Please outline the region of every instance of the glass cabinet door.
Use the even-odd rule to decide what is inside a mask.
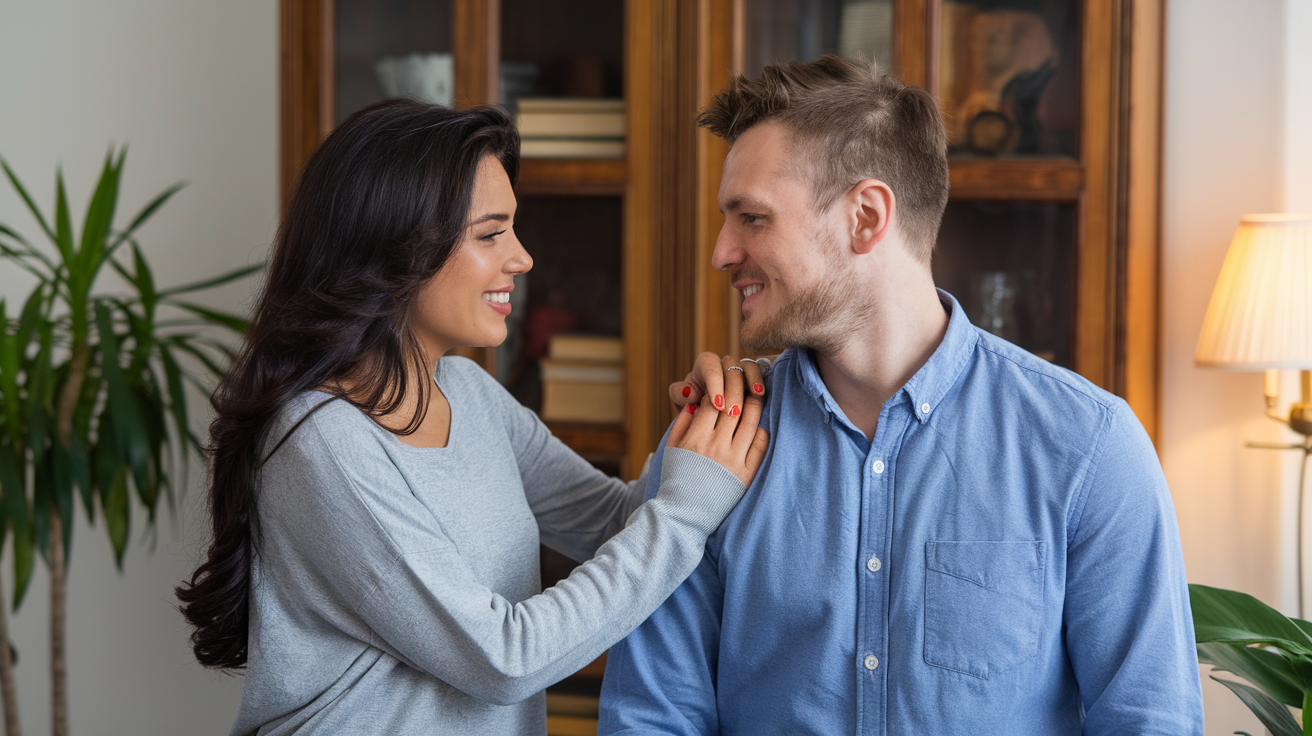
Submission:
[[[764,67],[777,61],[795,60],[810,61],[828,53],[874,60],[885,68],[893,64],[893,0],[749,0],[746,4],[747,41],[745,74],[750,78],[757,76]]]
[[[1079,3],[1075,0],[947,0],[941,4],[938,83],[953,155],[1002,156],[1076,156],[1079,107]]]
[[[450,107],[453,101],[455,62],[452,50],[452,0],[336,0],[334,8],[335,42],[335,121],[339,122],[357,110],[387,98],[407,96]]]
[[[1068,0],[746,0],[745,74],[756,77],[765,65],[789,59],[810,60],[828,52],[874,60],[889,69],[920,68],[908,55],[918,48],[903,32],[934,17],[937,24],[936,58],[928,59],[926,79],[935,80],[949,137],[949,158],[953,188],[938,240],[933,266],[936,283],[956,296],[968,316],[977,325],[1060,365],[1073,366],[1079,232],[1079,198],[1080,2]],[[894,18],[909,27],[895,28]]]

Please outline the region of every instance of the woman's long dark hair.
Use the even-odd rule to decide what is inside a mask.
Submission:
[[[217,415],[210,427],[208,492],[213,538],[206,559],[176,591],[184,616],[195,629],[191,638],[196,659],[208,668],[239,668],[246,665],[252,559],[258,553],[260,526],[256,510],[260,465],[275,448],[268,434],[275,418],[291,399],[306,390],[351,381],[351,396],[338,395],[376,417],[395,412],[411,389],[420,391],[419,409],[403,433],[413,432],[422,420],[431,381],[409,386],[427,371],[408,322],[409,310],[421,287],[443,267],[465,232],[478,164],[486,155],[498,158],[513,184],[518,174],[519,138],[508,116],[494,106],[455,111],[408,100],[390,100],[356,112],[331,133],[307,163],[288,208],[274,248],[265,285],[240,354],[211,399]]]

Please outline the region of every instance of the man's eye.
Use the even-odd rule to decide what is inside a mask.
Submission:
[[[745,214],[741,216],[744,224],[756,224],[764,218],[759,215],[749,214]]]

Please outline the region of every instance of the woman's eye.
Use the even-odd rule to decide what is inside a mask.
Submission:
[[[501,230],[481,236],[480,240],[491,242],[498,236],[506,232],[506,230]]]

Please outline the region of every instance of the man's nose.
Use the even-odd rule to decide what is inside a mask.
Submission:
[[[720,229],[712,255],[712,266],[718,270],[726,270],[742,262],[743,256],[741,248],[734,242],[734,238],[729,234],[727,224]]]

